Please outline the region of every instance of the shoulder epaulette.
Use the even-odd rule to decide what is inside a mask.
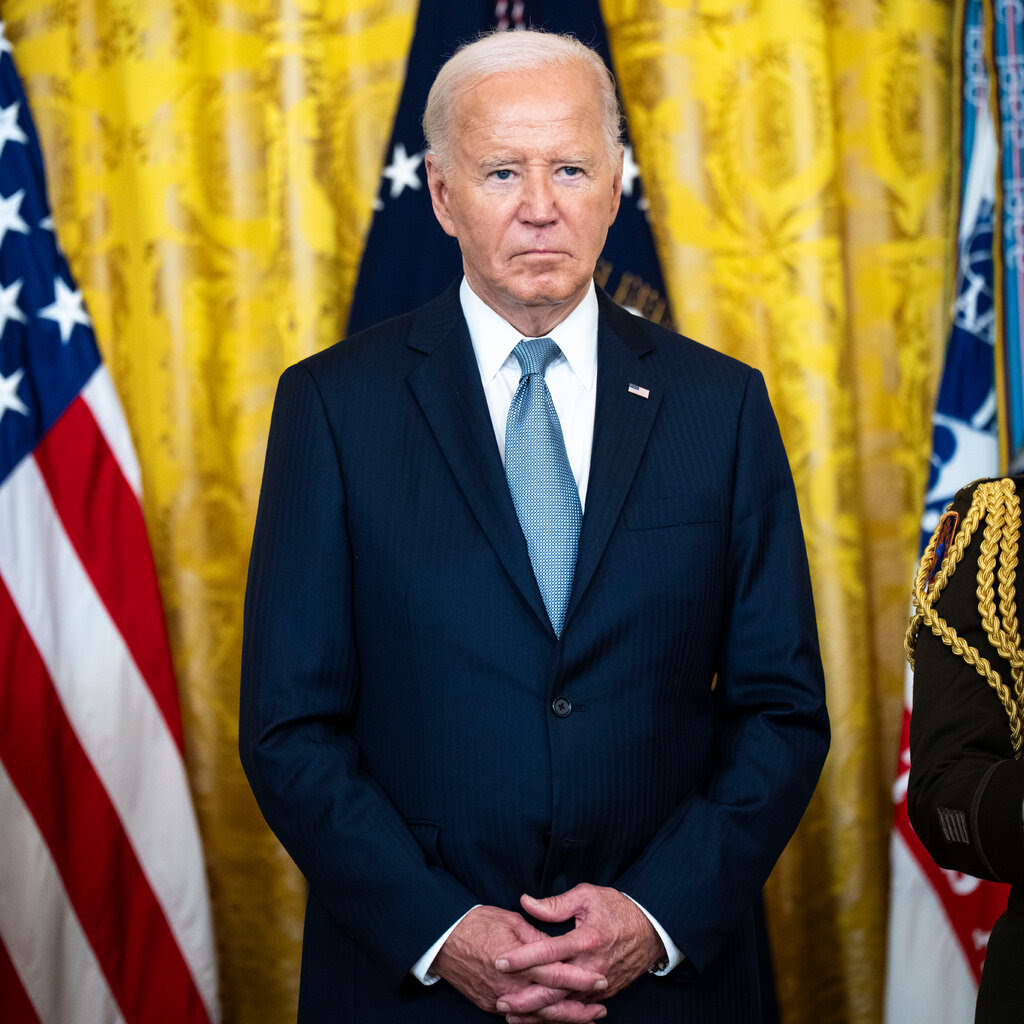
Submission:
[[[1024,757],[1022,718],[1024,711],[1024,652],[1021,647],[1016,605],[1016,580],[1020,526],[1020,499],[1012,478],[975,482],[968,510],[962,517],[951,502],[937,525],[919,563],[912,594],[914,611],[905,636],[905,651],[912,668],[918,634],[922,624],[979,673],[995,691],[1007,713],[1015,757]],[[1013,687],[1007,685],[991,662],[964,640],[935,607],[981,523],[984,527],[978,551],[977,590],[977,613],[993,648],[1009,666]]]

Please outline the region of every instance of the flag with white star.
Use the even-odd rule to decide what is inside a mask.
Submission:
[[[458,4],[443,4],[436,0],[421,0],[406,70],[406,78],[386,153],[374,216],[365,248],[348,324],[349,333],[415,308],[440,292],[461,274],[462,264],[457,242],[442,231],[432,212],[423,163],[425,144],[420,121],[431,84],[442,63],[461,45],[494,28],[536,27],[573,35],[600,52],[610,67],[612,63],[598,0],[515,0],[473,0]],[[621,204],[594,277],[619,303],[657,322],[671,325],[670,310],[649,224],[640,173],[627,133]]]
[[[99,365],[100,360],[81,292],[75,288],[53,231],[43,183],[42,156],[24,97],[14,71],[8,42],[4,39],[0,53],[3,91],[0,101],[0,482],[31,451]]]
[[[47,202],[41,149],[0,21],[0,1021],[51,1024],[72,1019],[103,1024],[214,1024],[219,1019],[215,958],[203,855],[184,765],[181,719],[156,576],[140,503],[139,471],[126,421],[100,355],[86,306],[59,245]]]

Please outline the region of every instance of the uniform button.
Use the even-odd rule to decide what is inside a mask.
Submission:
[[[572,712],[572,704],[570,700],[563,696],[554,699],[551,706],[555,715],[561,718],[568,717]]]

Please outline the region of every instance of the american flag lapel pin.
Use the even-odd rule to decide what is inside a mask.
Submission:
[[[640,397],[644,399],[648,399],[650,395],[649,389],[632,383],[628,384],[628,391],[629,393]]]

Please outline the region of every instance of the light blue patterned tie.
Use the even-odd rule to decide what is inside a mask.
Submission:
[[[573,581],[582,513],[578,489],[570,467],[560,423],[544,377],[547,368],[561,351],[551,338],[522,340],[513,351],[520,365],[522,375],[508,412],[505,443],[505,466],[514,506],[526,540],[533,569],[552,625],[557,636],[561,634]]]

